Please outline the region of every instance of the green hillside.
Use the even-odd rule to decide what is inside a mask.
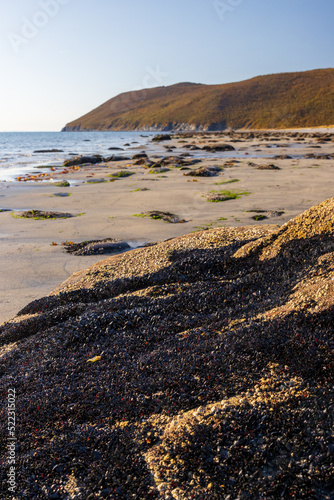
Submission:
[[[209,85],[189,83],[180,83],[172,86],[147,89],[120,94],[80,118],[68,123],[63,130],[141,130],[204,129],[211,130],[229,128],[283,128],[334,125],[334,69],[321,69],[305,72],[276,74],[256,77],[245,81],[220,85]]]

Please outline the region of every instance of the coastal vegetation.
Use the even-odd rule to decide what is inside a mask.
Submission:
[[[204,130],[222,130],[228,128],[250,128],[254,129],[275,128],[310,127],[329,125],[334,124],[334,69],[330,68],[303,72],[285,73],[260,76],[244,81],[219,85],[208,85],[193,83],[181,83],[165,87],[159,87],[123,93],[115,97],[81,117],[67,124],[63,131],[84,130],[176,130],[181,129]]]

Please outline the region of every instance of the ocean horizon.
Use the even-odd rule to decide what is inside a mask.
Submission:
[[[145,133],[136,131],[132,132],[104,131],[76,132],[0,132],[0,181],[7,181],[14,180],[16,176],[26,173],[28,169],[32,169],[44,165],[62,165],[65,159],[72,155],[87,155],[100,154],[104,156],[110,156],[115,153],[120,156],[127,156],[129,149],[147,148],[155,134],[151,132]],[[54,152],[35,153],[42,150],[59,150]],[[124,150],[109,150],[109,148],[124,148]]]

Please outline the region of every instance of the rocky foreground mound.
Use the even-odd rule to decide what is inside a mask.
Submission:
[[[73,276],[47,297],[29,304],[17,317],[0,327],[1,354],[0,367],[1,406],[3,429],[7,427],[7,390],[16,388],[17,440],[16,453],[17,497],[31,499],[147,499],[151,498],[190,499],[333,499],[333,394],[334,254],[334,201],[333,197],[282,226],[252,226],[199,232],[113,257]],[[1,472],[1,498],[13,498],[7,492],[8,468],[4,462]],[[1,435],[1,449],[6,450],[7,436]]]

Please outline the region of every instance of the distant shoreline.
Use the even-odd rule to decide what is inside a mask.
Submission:
[[[196,129],[196,126],[188,128],[175,128],[171,129],[159,128],[155,128],[121,129],[88,129],[65,127],[57,132],[121,132],[164,133],[168,134],[169,133],[173,134],[180,133],[213,133],[211,134],[233,132],[237,133],[262,132],[288,132],[292,131],[301,132],[334,132],[334,125],[319,125],[321,126],[303,127],[273,128],[238,128],[240,129],[229,128],[212,130],[208,129]]]
[[[185,82],[172,85],[148,88],[119,94],[82,116],[66,124],[63,130],[134,130],[167,132],[176,131],[214,131],[246,129],[283,129],[312,127],[319,127],[334,123],[334,111],[331,100],[334,90],[334,68],[330,68],[301,72],[283,73],[260,76],[246,80],[227,84],[208,85]]]

